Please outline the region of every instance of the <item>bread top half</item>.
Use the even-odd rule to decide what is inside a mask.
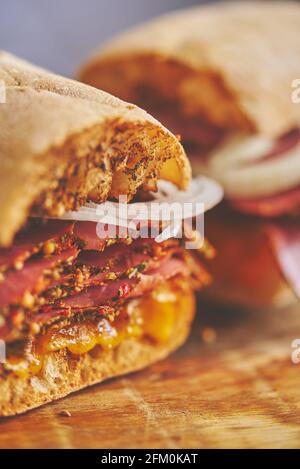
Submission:
[[[116,198],[122,193],[132,198],[139,188],[154,189],[158,177],[169,179],[184,190],[190,179],[190,167],[184,151],[177,138],[147,113],[135,106],[124,102],[106,93],[83,84],[49,73],[5,52],[0,52],[0,81],[2,101],[0,107],[0,245],[10,245],[14,235],[32,212],[40,216],[61,214],[66,210],[75,210],[89,199],[98,202]]]
[[[300,105],[294,104],[291,99],[294,80],[300,79],[300,4],[292,1],[268,1],[264,2],[248,1],[231,1],[177,11],[139,26],[115,38],[92,56],[83,67],[80,72],[81,79],[97,86],[102,82],[104,89],[114,90],[117,95],[134,98],[131,93],[133,88],[148,85],[152,79],[151,86],[159,88],[162,93],[171,99],[173,94],[186,112],[191,114],[206,115],[213,124],[223,127],[239,128],[272,136],[277,136],[300,124]]]

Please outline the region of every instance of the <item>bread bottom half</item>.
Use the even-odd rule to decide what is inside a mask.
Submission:
[[[81,355],[75,355],[67,351],[66,349],[50,353],[44,356],[43,369],[36,375],[22,377],[11,372],[0,376],[0,416],[10,416],[22,413],[41,405],[63,397],[75,391],[116,376],[139,370],[155,362],[164,358],[170,353],[184,343],[187,338],[195,311],[195,300],[194,293],[190,289],[185,298],[185,309],[179,311],[170,336],[168,340],[160,343],[146,338],[127,338],[116,348],[107,350],[103,349],[98,345],[89,352]]]

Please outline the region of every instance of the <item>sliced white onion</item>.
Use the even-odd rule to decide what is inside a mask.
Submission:
[[[170,212],[171,214],[171,222],[189,219],[207,211],[220,202],[223,197],[223,191],[220,185],[216,182],[204,176],[200,176],[193,179],[186,191],[180,191],[173,183],[162,180],[158,180],[158,191],[151,193],[154,199],[146,202],[123,203],[107,201],[100,204],[90,202],[83,206],[77,211],[70,211],[63,214],[59,219],[70,220],[99,222],[126,227],[133,221],[137,220],[142,221],[159,221],[166,222],[170,221]]]
[[[227,170],[232,167],[234,168],[240,165],[244,165],[246,163],[254,163],[273,149],[274,145],[274,140],[261,136],[245,136],[240,135],[230,138],[217,148],[213,153],[210,160],[210,167],[218,171],[223,170]]]
[[[249,198],[267,196],[285,191],[300,184],[300,143],[278,157],[264,161],[258,161],[274,148],[275,141],[260,136],[254,137],[233,138],[214,151],[204,172],[219,181],[224,188],[227,197],[244,198]]]

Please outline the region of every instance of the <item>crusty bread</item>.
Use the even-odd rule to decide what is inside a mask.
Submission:
[[[52,215],[61,214],[64,210],[76,208],[88,199],[100,202],[109,197],[116,197],[121,193],[132,197],[140,186],[153,187],[158,176],[170,179],[183,189],[190,179],[190,167],[182,147],[176,138],[157,121],[148,114],[135,106],[124,102],[108,94],[77,82],[54,75],[4,52],[0,52],[0,80],[6,89],[6,103],[0,105],[0,209],[1,213],[0,232],[0,245],[8,245],[32,208],[40,215],[48,214]]]
[[[179,311],[172,335],[166,343],[155,343],[145,340],[133,338],[124,340],[115,350],[103,350],[98,346],[90,352],[83,355],[74,355],[64,351],[55,352],[45,357],[43,370],[36,376],[25,378],[19,377],[12,373],[0,377],[0,416],[8,416],[18,414],[65,396],[70,393],[112,377],[139,370],[158,360],[162,359],[182,344],[188,335],[195,310],[194,294],[190,293],[189,301],[186,302],[186,307],[184,311]]]
[[[300,4],[291,1],[273,2],[240,1],[236,2],[222,2],[215,5],[197,7],[172,13],[128,31],[109,43],[89,60],[80,72],[80,80],[114,93],[118,96],[140,103],[136,93],[145,88],[150,88],[164,99],[176,102],[185,116],[205,116],[212,124],[224,128],[228,127],[260,132],[272,136],[277,136],[300,124],[300,106],[291,103],[292,81],[300,77]]]

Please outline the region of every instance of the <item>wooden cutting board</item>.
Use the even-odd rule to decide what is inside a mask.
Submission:
[[[278,448],[300,448],[300,366],[291,362],[291,342],[296,338],[300,338],[300,307],[278,312],[247,313],[203,307],[195,324],[193,333],[186,345],[168,359],[144,371],[99,385],[19,417],[0,420],[0,448],[8,448],[171,448]],[[72,416],[62,415],[67,410]]]

